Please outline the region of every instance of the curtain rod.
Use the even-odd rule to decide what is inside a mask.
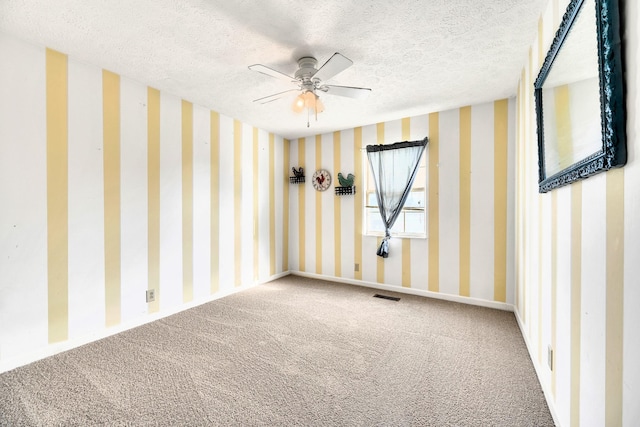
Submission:
[[[367,147],[370,146],[386,145],[401,144],[405,144],[405,143],[409,144],[420,143],[424,142],[425,146],[429,141],[429,139],[427,135],[424,139],[412,141],[403,141],[397,142],[390,144],[369,144],[368,146],[362,147],[358,150],[361,151],[367,151]]]

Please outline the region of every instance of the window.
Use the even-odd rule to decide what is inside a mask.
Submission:
[[[400,214],[391,230],[392,237],[407,237],[426,238],[427,211],[426,206],[427,199],[426,188],[427,181],[426,164],[426,154],[423,153],[417,174],[410,193]],[[366,190],[365,199],[365,234],[375,236],[384,236],[384,225],[380,217],[376,195],[369,165],[365,156],[364,160],[366,171],[366,178],[365,186]]]

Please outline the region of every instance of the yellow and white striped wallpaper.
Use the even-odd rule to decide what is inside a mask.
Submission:
[[[640,213],[640,166],[635,155],[640,147],[638,115],[639,110],[637,61],[640,52],[637,32],[626,32],[623,43],[627,67],[627,142],[629,161],[625,167],[600,174],[545,194],[538,193],[538,163],[533,84],[568,4],[568,0],[552,0],[539,21],[538,36],[532,45],[520,78],[517,101],[516,267],[515,311],[549,403],[559,426],[636,426],[640,417],[640,334],[639,325],[640,281],[640,227],[636,219]],[[627,28],[637,28],[640,20],[637,2],[625,2],[623,11]],[[553,372],[547,365],[547,351],[549,346],[554,349]]]
[[[329,170],[335,183],[338,172],[356,174],[356,196],[335,196],[332,187],[326,192],[316,192],[310,184],[290,186],[290,212],[291,224],[289,240],[291,270],[320,277],[402,288],[422,294],[435,293],[471,298],[497,304],[512,304],[515,275],[513,264],[515,185],[515,99],[510,99],[382,123],[291,141],[291,166],[304,166],[307,177],[320,167]],[[428,239],[391,239],[390,257],[385,259],[375,256],[379,238],[363,235],[363,179],[367,166],[366,154],[360,149],[367,145],[421,139],[427,136],[431,139],[427,149]]]
[[[75,62],[62,53],[33,46],[0,34],[0,57],[12,67],[0,67],[0,199],[0,368],[19,364],[48,351],[83,342],[161,316],[274,277],[288,270],[286,234],[288,227],[284,206],[288,206],[288,144],[280,137],[105,70]],[[145,290],[154,288],[156,301],[146,304]]]
[[[544,195],[537,193],[537,157],[533,82],[569,0],[551,0],[547,6],[520,76],[516,100],[502,100],[290,141],[99,68],[76,62],[59,52],[32,46],[0,33],[0,55],[5,65],[0,70],[0,371],[95,337],[171,312],[291,270],[317,276],[499,304],[512,304],[557,423],[564,426],[592,425],[633,426],[640,417],[640,329],[640,285],[640,222],[640,168],[636,160],[640,134],[637,60],[640,54],[637,31],[640,15],[637,2],[624,2],[628,152],[628,165]],[[375,254],[378,238],[363,235],[362,182],[367,158],[361,150],[365,145],[419,139],[428,134],[431,140],[428,150],[428,239],[391,239],[391,257],[380,261]],[[304,166],[309,177],[317,167],[355,175],[359,195],[336,198],[331,189],[319,195],[309,185],[288,185],[291,166]],[[547,346],[554,348],[554,371],[546,366]],[[156,302],[145,303],[145,290],[156,290]]]

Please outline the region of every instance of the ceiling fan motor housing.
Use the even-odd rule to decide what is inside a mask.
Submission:
[[[294,77],[304,83],[310,82],[314,74],[318,71],[316,68],[317,64],[317,60],[312,57],[303,57],[298,60],[298,64],[299,68],[295,73]]]

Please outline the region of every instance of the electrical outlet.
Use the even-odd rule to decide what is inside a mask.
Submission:
[[[357,263],[355,263],[354,270],[356,272],[360,271],[359,270],[359,264]]]
[[[155,289],[151,289],[146,291],[146,301],[147,303],[155,301]]]
[[[548,365],[550,370],[553,371],[553,350],[551,346],[548,346]]]

